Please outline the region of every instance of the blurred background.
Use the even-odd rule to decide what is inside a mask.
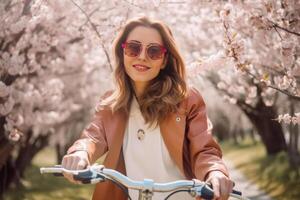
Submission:
[[[214,126],[213,135],[221,142],[225,161],[243,176],[247,183],[243,191],[254,185],[271,199],[300,199],[300,167],[299,144],[300,104],[300,5],[299,0],[127,0],[0,0],[0,7],[0,199],[18,200],[23,199],[89,199],[95,186],[89,185],[85,186],[72,184],[63,179],[39,174],[39,167],[58,164],[68,148],[80,134],[94,112],[94,106],[102,94],[113,87],[112,76],[114,65],[111,53],[111,45],[115,35],[129,18],[142,15],[162,20],[169,25],[186,63],[189,83],[200,90],[208,107],[208,114]],[[255,194],[246,194],[252,199],[263,199]],[[236,186],[243,184],[236,180]]]

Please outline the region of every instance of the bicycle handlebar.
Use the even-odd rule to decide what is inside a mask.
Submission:
[[[142,181],[136,181],[132,180],[126,176],[115,170],[106,168],[102,165],[94,165],[90,166],[86,169],[82,170],[70,170],[63,168],[59,165],[52,167],[48,167],[40,168],[40,171],[42,174],[47,173],[51,173],[55,175],[62,176],[63,172],[73,174],[73,179],[79,181],[85,184],[93,184],[107,180],[110,180],[118,184],[120,184],[130,189],[151,192],[169,192],[178,190],[183,189],[189,190],[189,192],[193,197],[199,196],[203,198],[208,200],[213,198],[214,193],[211,187],[208,183],[200,181],[196,179],[190,180],[181,180],[165,183],[156,183],[151,179],[145,179]],[[241,192],[233,189],[231,194],[230,192],[230,196],[239,199],[248,199],[243,197]]]

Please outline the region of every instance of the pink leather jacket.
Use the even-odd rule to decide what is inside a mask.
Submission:
[[[187,179],[196,178],[200,180],[205,180],[206,176],[210,171],[219,170],[228,176],[228,171],[221,158],[222,154],[219,146],[212,136],[210,124],[207,118],[205,104],[199,92],[195,89],[191,88],[186,99],[182,101],[177,112],[169,114],[164,120],[159,123],[161,133],[166,146],[172,158],[175,162],[177,166],[185,175]],[[107,152],[107,155],[103,163],[105,167],[115,169],[126,175],[125,165],[122,150],[123,138],[128,118],[125,112],[120,111],[113,113],[107,107],[100,110],[97,110],[92,121],[83,132],[81,138],[74,143],[68,150],[68,154],[78,150],[84,150],[88,152],[90,163],[94,162],[100,157]],[[109,182],[104,182],[96,185],[92,200],[126,200],[126,197],[121,190]]]

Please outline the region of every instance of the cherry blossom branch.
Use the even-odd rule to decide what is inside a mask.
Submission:
[[[273,20],[267,19],[271,24],[272,22],[272,27],[274,27],[276,31],[276,28],[278,28],[289,33],[293,34],[297,36],[300,36],[300,33],[298,33],[294,31],[292,31],[288,29],[281,26],[275,22],[271,21]]]
[[[257,115],[261,115],[261,113],[257,112],[257,110],[253,107],[241,100],[237,100],[236,104],[238,105],[245,110],[247,110],[252,113]],[[212,84],[215,89],[220,93],[224,94],[230,97],[235,98],[232,94],[228,93],[227,91],[223,89],[217,88],[217,84],[213,79],[208,77],[208,79]]]
[[[230,50],[232,54],[229,56],[233,58],[235,63],[236,63],[238,69],[242,71],[247,73],[249,75],[254,79],[260,81],[258,82],[262,82],[260,78],[259,78],[254,74],[252,73],[246,68],[247,64],[245,63],[240,63],[239,60],[238,55],[235,50],[234,48],[230,47],[229,51]],[[297,96],[290,93],[286,91],[272,85],[268,84],[265,85],[265,86],[276,90],[288,96],[293,99],[300,101],[300,96]],[[225,32],[226,39],[228,40],[228,45],[230,46],[233,42],[234,41],[230,38],[229,29],[228,25],[223,21],[223,25]]]
[[[106,56],[107,60],[109,64],[110,70],[113,71],[112,63],[111,62],[108,51],[107,50],[105,47],[104,43],[101,41],[102,39],[101,35],[97,29],[95,25],[91,20],[88,14],[73,0],[69,0],[86,16],[86,17],[88,21],[92,27],[94,31],[95,31],[97,36],[100,40],[101,46]]]
[[[264,69],[271,71],[275,74],[276,73],[282,76],[285,75],[287,74],[283,71],[285,70],[280,71],[273,68],[269,66],[264,65],[260,66]]]
[[[274,27],[275,30],[279,36],[282,41],[283,39],[280,33],[277,29],[277,27]]]
[[[288,96],[293,99],[298,100],[296,101],[300,101],[300,97],[292,94],[286,91],[272,85],[266,84],[265,86],[276,90]],[[259,81],[260,83],[261,81],[260,79],[255,76],[257,75],[255,75],[248,70],[249,69],[244,68],[244,72],[245,72],[249,75],[254,79]]]
[[[100,6],[98,7],[91,11],[89,15],[87,15],[91,18],[94,13],[99,12],[107,12],[116,8],[113,7],[101,10],[98,10],[102,7]],[[81,25],[80,26],[80,30],[82,26],[84,26],[89,22],[88,19]],[[100,25],[97,25],[94,23],[96,27]]]
[[[142,9],[146,9],[146,7],[143,7],[139,5],[133,3],[127,0],[122,0],[124,1],[132,6]]]

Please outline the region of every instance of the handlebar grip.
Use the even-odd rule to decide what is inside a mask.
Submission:
[[[233,188],[232,193],[237,195],[242,196],[242,192],[237,190],[234,190]]]
[[[61,165],[57,165],[53,167],[50,167],[40,168],[40,172],[43,174],[44,173],[50,173],[56,176],[63,176],[63,172],[65,171],[72,174],[73,175],[73,179],[79,181],[84,184],[88,184],[92,183],[92,184],[104,181],[105,180],[105,176],[100,174],[96,171],[93,170],[89,168],[82,170],[70,170],[64,169]]]
[[[214,196],[214,192],[210,186],[208,185],[206,185],[202,187],[201,192],[201,196],[200,194],[201,198],[202,198],[206,200],[212,200]]]
[[[64,176],[63,173],[59,172],[61,173],[53,173],[53,175],[59,177],[63,177]],[[62,165],[55,165],[55,167],[59,168],[63,168]]]
[[[40,173],[50,173],[54,175],[55,176],[63,176],[62,169],[63,169],[61,165],[55,165],[54,167],[50,167],[49,169],[49,167],[45,167],[44,169],[44,167],[40,168]]]
[[[213,193],[213,191],[212,187],[213,189],[212,184],[208,184],[204,187],[203,191],[204,189],[208,194],[208,191],[206,191],[209,187],[209,191],[210,189]],[[236,195],[242,196],[242,192],[234,189],[232,189],[231,193],[235,194]]]
[[[80,172],[76,175],[74,174],[73,176],[74,180],[80,181],[81,183],[86,184],[95,183],[104,181],[105,177],[95,172],[90,170],[85,170],[87,171]]]

